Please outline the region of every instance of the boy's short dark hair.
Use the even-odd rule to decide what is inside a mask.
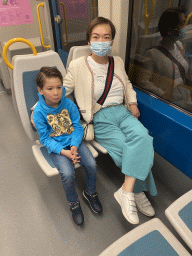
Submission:
[[[89,24],[86,31],[86,36],[87,42],[90,42],[90,39],[93,28],[97,25],[102,24],[109,24],[111,28],[112,36],[112,41],[115,37],[116,31],[114,24],[108,19],[103,17],[98,17],[94,19],[93,19]]]
[[[36,82],[38,87],[42,89],[44,85],[45,79],[48,78],[54,78],[52,77],[58,78],[56,77],[60,78],[60,79],[63,84],[63,77],[61,73],[57,68],[53,67],[52,67],[44,66],[46,67],[42,67],[39,72],[36,76]]]
[[[180,21],[180,15],[181,13],[185,14],[185,8],[181,7],[172,7],[164,11],[159,20],[158,27],[159,30],[162,37],[166,37],[168,34],[169,29],[175,29],[179,23]]]

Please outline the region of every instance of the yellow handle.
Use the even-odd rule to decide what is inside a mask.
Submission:
[[[156,1],[157,0],[152,0],[152,3],[149,15],[147,12],[148,0],[144,0],[144,15],[145,31],[145,35],[147,35],[149,25],[153,15],[155,5]]]
[[[50,49],[52,47],[50,45],[46,46],[45,47],[44,41],[42,29],[41,21],[40,17],[39,8],[40,6],[44,7],[44,3],[40,3],[42,4],[37,5],[37,13],[39,25],[39,28],[41,37],[41,41],[44,48],[46,48]]]
[[[189,20],[192,15],[192,11],[187,17],[185,21],[185,26],[188,24]]]
[[[5,44],[5,45],[3,49],[2,55],[3,57],[3,59],[5,63],[9,68],[13,69],[13,66],[9,61],[7,57],[7,51],[10,45],[16,42],[20,42],[28,44],[32,50],[34,55],[37,55],[37,52],[33,44],[29,41],[25,39],[21,38],[14,38],[10,40]]]
[[[64,17],[65,21],[65,25],[66,37],[66,43],[63,45],[67,45],[68,43],[68,32],[67,21],[65,8],[64,3],[60,2],[60,3],[63,7]]]
[[[169,5],[169,9],[172,5],[172,0],[170,0]]]

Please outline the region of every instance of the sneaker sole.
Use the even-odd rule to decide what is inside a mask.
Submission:
[[[122,207],[121,207],[123,215],[124,215],[125,219],[132,224],[139,224],[139,222],[134,222],[127,217],[125,213],[124,209],[122,209]],[[118,191],[114,193],[114,196],[116,200],[119,204],[121,206],[121,200],[119,195]]]
[[[83,194],[84,198],[88,201],[90,207],[93,212],[99,214],[100,212],[95,211],[92,207],[88,199],[84,193],[84,192],[83,190]]]
[[[148,217],[152,217],[155,216],[155,212],[153,215],[148,214],[141,209],[136,202],[136,206],[139,211],[143,214]]]

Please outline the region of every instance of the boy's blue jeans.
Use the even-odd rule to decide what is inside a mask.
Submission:
[[[71,204],[79,202],[79,201],[75,186],[75,176],[74,165],[70,159],[62,155],[57,154],[52,152],[50,155],[56,168],[57,168],[60,174],[64,190],[65,190],[67,201]],[[86,184],[86,191],[90,194],[92,194],[96,192],[96,164],[95,160],[87,146],[82,142],[79,147],[78,149],[78,153],[80,157],[80,164],[85,168]]]

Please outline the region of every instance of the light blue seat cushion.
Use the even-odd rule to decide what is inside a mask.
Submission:
[[[190,230],[192,233],[192,200],[191,202],[187,204],[184,208],[180,210],[178,214],[183,221]]]
[[[52,168],[55,168],[55,166],[50,156],[50,155],[45,147],[41,147],[40,149],[42,154],[46,160]]]

